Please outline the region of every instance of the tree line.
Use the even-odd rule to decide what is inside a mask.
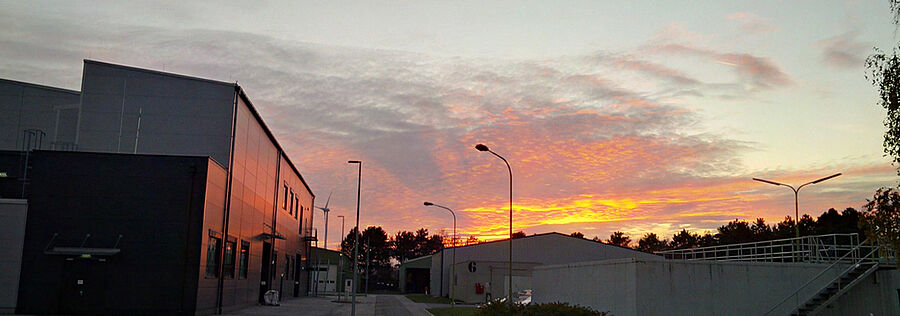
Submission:
[[[789,215],[780,222],[770,225],[761,217],[752,222],[737,219],[717,228],[715,233],[710,232],[700,233],[693,232],[683,229],[669,238],[664,238],[654,233],[646,233],[634,243],[629,235],[620,231],[613,232],[606,241],[594,236],[593,240],[619,246],[626,247],[648,252],[655,252],[674,249],[683,249],[781,239],[795,237],[797,227],[802,236],[817,235],[837,233],[858,233],[862,237],[865,233],[862,224],[866,214],[850,207],[842,211],[831,208],[815,218],[807,214],[802,215],[798,223]],[[583,234],[575,231],[572,236],[584,238]]]

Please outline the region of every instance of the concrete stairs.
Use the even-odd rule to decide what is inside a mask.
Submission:
[[[826,306],[834,301],[847,291],[878,269],[878,262],[861,262],[855,264],[855,267],[839,277],[835,279],[826,287],[811,298],[803,305],[793,312],[791,315],[801,316],[812,315],[817,313]]]

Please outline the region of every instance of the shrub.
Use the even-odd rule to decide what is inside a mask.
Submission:
[[[520,305],[516,303],[510,311],[509,305],[499,300],[494,300],[479,307],[476,316],[505,316],[509,315],[522,316],[606,316],[609,312],[599,312],[586,307],[577,305],[573,306],[562,302],[539,304]]]

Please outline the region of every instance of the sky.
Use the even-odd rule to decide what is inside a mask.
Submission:
[[[481,142],[509,160],[513,172],[514,230],[529,234],[555,231],[607,238],[612,231],[625,231],[635,240],[649,231],[668,237],[679,230],[712,231],[731,220],[764,218],[771,224],[794,212],[791,190],[750,180],[753,176],[796,185],[839,172],[842,176],[804,188],[800,195],[801,212],[817,216],[829,208],[861,207],[877,188],[897,185],[896,171],[881,151],[884,111],[876,103],[877,92],[866,79],[865,58],[877,47],[889,51],[898,42],[886,1],[697,1],[685,2],[557,1],[237,1],[227,4],[209,1],[87,1],[82,2],[8,1],[0,4],[0,77],[72,89],[80,88],[82,59],[91,59],[241,84],[323,206],[330,194],[329,247],[338,247],[341,222],[337,215],[346,215],[348,232],[355,220],[357,169],[347,160],[362,160],[360,226],[381,225],[389,234],[426,227],[431,233],[452,231],[452,216],[442,209],[422,206],[425,200],[456,210],[460,238],[498,239],[508,235],[509,177],[504,162],[473,147]],[[324,234],[323,212],[316,212],[315,225]]]

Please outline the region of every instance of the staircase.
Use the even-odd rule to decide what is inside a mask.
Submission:
[[[876,271],[879,265],[879,246],[870,245],[868,241],[864,241],[850,250],[800,287],[793,293],[768,310],[764,315],[783,315],[790,311],[790,315],[804,316],[809,315],[814,315],[836,300],[854,286]],[[816,293],[808,299],[801,293]],[[833,275],[838,275],[830,280],[826,279]],[[828,284],[822,288],[816,288],[822,284]],[[837,272],[832,274],[828,272]]]
[[[856,264],[847,272],[836,279],[830,284],[815,295],[802,306],[796,310],[790,315],[802,316],[813,315],[831,303],[855,285],[877,270],[878,266],[878,262],[862,262]]]

